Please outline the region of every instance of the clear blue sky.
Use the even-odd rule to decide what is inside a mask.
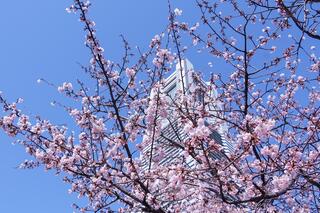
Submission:
[[[88,51],[84,45],[84,33],[76,15],[66,13],[65,8],[70,5],[73,1],[39,0],[31,1],[1,1],[2,12],[0,13],[1,27],[0,39],[1,43],[0,54],[0,89],[11,101],[21,96],[25,100],[23,110],[33,115],[38,114],[59,124],[64,123],[65,112],[61,109],[49,106],[52,100],[62,100],[61,96],[54,89],[42,84],[35,83],[38,78],[44,78],[56,84],[66,81],[75,82],[76,78],[85,79],[83,74],[77,63],[88,64]],[[50,172],[44,172],[42,168],[34,170],[21,170],[14,168],[23,161],[30,158],[21,146],[11,144],[14,140],[0,132],[0,213],[14,213],[22,212],[43,213],[72,212],[71,203],[78,200],[67,193],[68,186],[62,182],[60,176],[55,176]],[[97,24],[98,34],[108,57],[115,60],[121,56],[122,46],[119,35],[124,34],[133,46],[138,45],[145,48],[153,36],[165,28],[167,21],[167,0],[107,0],[92,0],[93,6],[90,13]],[[190,5],[183,6],[184,10],[191,12],[192,5],[190,0]],[[175,6],[180,6],[184,1],[175,1]]]

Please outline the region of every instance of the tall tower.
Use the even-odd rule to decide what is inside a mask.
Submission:
[[[159,165],[170,165],[177,161],[178,159],[183,158],[183,152],[185,148],[185,141],[188,141],[189,136],[184,130],[184,124],[178,116],[171,112],[170,106],[174,106],[176,99],[176,95],[178,91],[184,91],[185,95],[195,94],[194,89],[201,87],[205,88],[209,85],[201,79],[194,80],[194,70],[193,66],[189,60],[185,59],[176,65],[176,69],[169,77],[165,79],[162,94],[165,94],[169,103],[169,114],[168,118],[161,121],[161,133],[159,137],[154,140],[153,144],[145,144],[141,156],[143,167],[145,169],[149,168],[150,156],[154,159],[161,159],[156,163]],[[227,128],[226,124],[221,124],[221,121],[217,129],[210,132],[210,138],[214,140],[217,144],[221,145],[223,149],[220,151],[210,153],[210,157],[217,159],[220,159],[229,154],[234,149],[231,143],[225,139]],[[197,163],[192,156],[188,156],[184,161],[187,166],[193,168]],[[212,103],[208,108],[209,113],[214,113],[218,111],[217,109],[221,109],[221,105],[218,103]],[[209,116],[205,123],[206,125],[213,124],[216,122],[214,118]],[[199,93],[195,99],[195,102],[202,101],[204,94]],[[210,96],[217,96],[217,92],[214,90]],[[216,110],[211,110],[212,107]]]

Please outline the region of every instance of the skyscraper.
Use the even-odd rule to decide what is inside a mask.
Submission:
[[[196,108],[197,102],[203,102],[204,95],[202,91],[206,92],[207,90],[208,84],[201,79],[196,79],[194,74],[195,74],[193,66],[189,60],[185,59],[176,65],[176,69],[164,82],[164,86],[161,92],[167,96],[168,108],[169,115],[168,118],[161,121],[161,134],[152,143],[144,144],[144,148],[141,155],[141,159],[143,164],[143,168],[146,169],[150,167],[150,163],[155,161],[159,165],[170,165],[182,159],[187,167],[194,167],[197,163],[193,156],[184,157],[183,154],[186,148],[185,143],[190,136],[184,129],[185,125],[181,117],[176,115],[174,111],[177,107],[177,93],[183,91],[186,96],[190,95],[194,95],[194,107],[189,104],[187,109],[183,108],[180,110],[187,110],[192,111],[195,106]],[[210,152],[209,156],[215,159],[220,159],[229,154],[234,149],[231,143],[225,139],[227,128],[226,124],[219,122],[219,126],[210,132],[210,138],[222,147],[221,151]],[[217,103],[210,103],[205,107],[209,114],[213,115],[221,109],[221,104]],[[214,116],[209,116],[205,121],[205,125],[215,124],[217,122]],[[217,96],[216,90],[211,90],[211,94],[206,95],[213,97]],[[152,162],[150,159],[152,155]]]

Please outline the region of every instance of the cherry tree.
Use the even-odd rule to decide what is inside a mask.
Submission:
[[[65,82],[56,89],[77,104],[78,108],[60,104],[75,121],[70,127],[56,125],[40,117],[30,117],[20,110],[21,98],[11,104],[1,93],[0,100],[3,110],[0,120],[0,127],[19,142],[34,159],[21,164],[22,169],[42,166],[47,170],[54,170],[63,176],[63,180],[70,184],[70,191],[88,199],[88,205],[83,207],[73,206],[80,211],[109,212],[115,211],[124,212],[242,212],[246,211],[269,212],[318,212],[320,208],[320,158],[319,154],[320,144],[320,93],[319,89],[320,75],[320,59],[317,55],[317,44],[320,38],[318,31],[320,5],[319,1],[250,0],[244,1],[226,0],[216,1],[198,0],[193,2],[200,15],[194,23],[184,23],[183,11],[168,3],[169,16],[167,30],[154,36],[147,51],[136,50],[135,55],[128,42],[123,38],[125,53],[118,63],[108,60],[98,39],[94,21],[89,16],[90,1],[75,0],[66,12],[77,14],[83,24],[86,35],[85,45],[89,48],[90,60],[84,68],[92,82]],[[168,95],[162,92],[164,80],[172,70],[172,64],[180,64],[192,50],[206,56],[209,70],[215,64],[221,64],[212,74],[206,87],[199,85],[191,92],[183,88],[178,91],[174,100],[168,101]],[[146,168],[139,156],[147,143],[152,145],[161,134],[161,121],[169,119],[170,113],[174,113],[188,138],[180,145],[175,141],[171,141],[171,145],[181,149],[184,156],[191,157],[197,162],[197,167],[185,167],[185,157],[165,167],[156,163],[164,156],[148,156]],[[226,138],[234,145],[234,151],[220,159],[210,157],[211,152],[221,152],[222,147],[210,137],[210,132],[218,129],[220,124],[228,127]],[[194,103],[200,90],[204,96],[201,102]],[[195,80],[202,78],[201,70],[194,75]],[[204,124],[207,119],[215,119],[215,124]],[[219,104],[220,108],[209,108],[213,104]]]

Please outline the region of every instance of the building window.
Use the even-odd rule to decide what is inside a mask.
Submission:
[[[175,84],[171,85],[167,91],[166,90],[166,94],[169,96],[169,99],[174,99],[177,89],[176,82]]]

